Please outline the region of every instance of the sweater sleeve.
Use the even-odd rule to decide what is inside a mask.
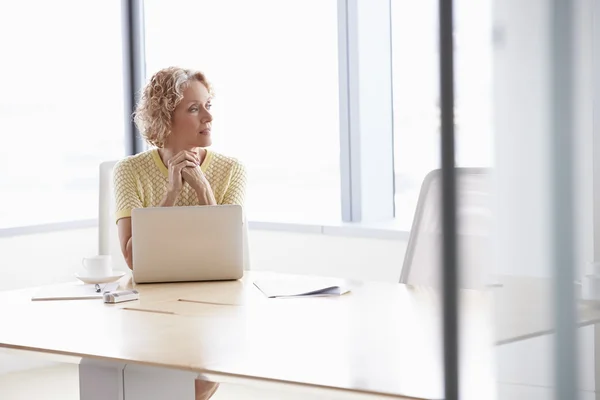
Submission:
[[[238,162],[234,165],[228,186],[224,195],[222,204],[234,204],[239,205],[243,207],[245,198],[246,182],[246,170],[244,166]]]
[[[142,201],[139,194],[135,171],[131,165],[125,162],[120,162],[114,167],[113,174],[113,181],[116,212],[115,217],[117,221],[122,218],[130,217],[133,209],[143,207]]]

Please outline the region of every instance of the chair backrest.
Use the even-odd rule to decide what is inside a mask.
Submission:
[[[492,259],[491,252],[492,210],[490,168],[456,168],[457,218],[458,261],[461,288],[481,288],[490,283],[488,278],[490,274]],[[423,181],[406,251],[400,279],[400,283],[439,286],[442,275],[441,263],[442,247],[442,219],[441,196],[442,191],[441,170],[437,169],[430,172]]]
[[[113,169],[118,161],[107,161],[100,164],[99,173],[99,231],[98,254],[105,255],[111,255],[113,259],[113,267],[118,270],[129,270],[121,251],[118,235],[117,225],[114,218],[116,210],[115,209],[113,178]],[[248,224],[244,213],[244,219],[243,223],[244,227],[243,235],[244,255],[244,270],[250,270],[250,259],[248,237]]]
[[[99,174],[99,212],[98,216],[99,230],[98,254],[105,255],[111,255],[113,260],[113,268],[120,270],[128,270],[128,268],[121,251],[117,228],[115,221],[115,206],[113,184],[113,169],[118,161],[108,161],[100,164]]]

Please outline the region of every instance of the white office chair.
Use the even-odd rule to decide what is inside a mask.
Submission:
[[[461,288],[482,288],[491,283],[489,277],[492,267],[492,247],[491,243],[492,217],[490,170],[483,168],[456,168],[458,264]],[[401,272],[400,283],[439,287],[441,280],[442,226],[441,192],[442,188],[441,169],[430,171],[423,181]]]
[[[100,164],[99,173],[99,241],[98,255],[111,255],[113,260],[113,267],[117,270],[130,271],[123,257],[119,243],[117,226],[114,219],[115,215],[115,203],[113,193],[113,169],[118,161],[108,161]],[[244,227],[243,234],[244,256],[244,270],[250,270],[250,264],[248,234],[248,226],[244,213],[244,219],[243,223]]]

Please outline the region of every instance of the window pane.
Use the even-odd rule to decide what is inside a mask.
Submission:
[[[333,0],[311,0],[299,2],[272,0],[245,1],[189,0],[146,0],[145,5],[147,78],[160,69],[173,65],[204,71],[214,87],[216,95],[213,105],[214,150],[241,160],[248,169],[248,194],[246,206],[249,218],[254,220],[299,221],[340,218],[339,135],[337,34],[337,2]]]
[[[122,73],[121,2],[39,1],[33,2],[0,2],[0,36],[11,39],[0,41],[2,92],[0,99],[0,127],[3,143],[0,147],[0,228],[96,218],[98,211],[98,166],[101,161],[123,157],[125,153]]]
[[[422,181],[429,171],[440,167],[440,126],[438,20],[438,0],[392,0],[392,36],[395,162],[396,186],[396,217],[404,228],[410,229]],[[460,167],[490,167],[492,163],[492,122],[491,117],[492,95],[491,73],[492,51],[492,29],[491,0],[460,0],[455,3],[455,116],[456,165]]]

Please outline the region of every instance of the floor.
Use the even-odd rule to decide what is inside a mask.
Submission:
[[[53,400],[57,399],[64,400],[79,400],[78,366],[73,364],[59,364],[61,365],[0,375],[0,400]],[[222,385],[211,400],[245,400],[250,399],[279,400],[322,400],[318,397],[307,398],[306,394],[296,395],[286,392],[267,392],[256,389],[232,385]]]
[[[61,364],[61,365],[0,375],[0,400],[28,400],[32,399],[41,400],[79,400],[78,383],[78,372],[77,365],[69,364]],[[272,400],[327,400],[324,398],[309,396],[305,394],[295,394],[287,392],[266,392],[261,390],[233,385],[222,385],[212,400],[247,400],[251,399]],[[508,384],[499,384],[497,400],[554,400],[553,390],[549,388]],[[582,391],[578,393],[580,400],[595,400],[595,393]]]

